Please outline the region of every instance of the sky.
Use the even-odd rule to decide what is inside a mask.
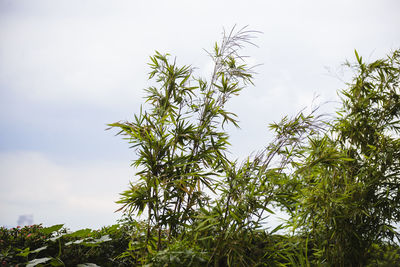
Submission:
[[[246,89],[228,104],[228,108],[239,116],[241,129],[228,128],[231,139],[231,157],[241,159],[266,146],[272,138],[267,125],[286,115],[293,115],[305,107],[326,102],[322,110],[333,113],[339,102],[337,91],[344,88],[352,75],[342,64],[347,60],[354,61],[354,49],[368,61],[383,57],[400,46],[400,2],[396,0],[314,1],[254,1],[207,1],[165,1],[41,0],[0,0],[0,226],[14,227],[18,224],[42,223],[48,225],[63,223],[70,229],[97,228],[115,223],[123,214],[113,212],[120,207],[115,202],[131,181],[135,180],[135,171],[130,165],[136,154],[114,131],[105,131],[109,122],[131,120],[143,102],[143,89],[148,86],[149,58],[155,50],[175,56],[178,64],[196,66],[196,75],[208,78],[213,65],[205,50],[211,50],[215,42],[221,40],[223,29],[246,26],[250,29],[262,32],[254,41],[258,47],[246,47],[242,53],[249,56],[249,65],[262,64],[256,68],[255,85]]]

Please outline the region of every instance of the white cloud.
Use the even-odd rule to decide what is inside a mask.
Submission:
[[[148,57],[155,50],[177,56],[178,64],[191,64],[195,67],[204,67],[196,73],[207,76],[211,69],[206,53],[202,49],[212,49],[213,42],[220,39],[223,27],[250,25],[251,29],[263,31],[254,42],[261,48],[248,48],[245,53],[256,59],[256,63],[262,63],[255,78],[256,88],[250,88],[232,100],[229,109],[238,114],[242,130],[229,129],[232,139],[234,157],[243,157],[264,146],[269,139],[267,125],[287,114],[292,115],[305,106],[310,104],[315,93],[321,95],[320,102],[336,99],[336,90],[343,87],[343,83],[327,76],[324,67],[335,69],[346,59],[352,59],[355,47],[366,59],[373,52],[372,58],[380,57],[399,46],[399,2],[391,0],[371,1],[217,1],[208,0],[196,3],[185,1],[121,1],[115,2],[97,0],[77,1],[34,1],[2,0],[0,4],[0,119],[1,123],[0,164],[0,200],[1,224],[14,225],[19,216],[34,213],[34,222],[65,223],[70,227],[96,226],[111,223],[118,216],[113,213],[118,193],[125,189],[132,175],[127,162],[111,163],[103,158],[115,160],[116,154],[127,150],[112,150],[117,144],[116,137],[102,138],[104,123],[131,118],[131,114],[138,111],[143,89],[147,85]],[[18,149],[35,151],[11,152]]]
[[[8,89],[38,103],[60,102],[65,104],[74,103],[116,107],[127,101],[134,101],[135,90],[140,93],[145,81],[145,71],[132,64],[137,60],[142,62],[146,60],[146,54],[134,36],[128,34],[122,26],[123,22],[116,21],[109,25],[102,21],[68,20],[56,20],[54,25],[52,21],[40,20],[33,18],[13,19],[8,21],[8,27],[2,30],[2,44],[0,48],[2,59],[0,66],[1,79]],[[142,82],[136,82],[137,88],[132,85],[135,74],[142,76]],[[110,103],[109,98],[116,100]]]

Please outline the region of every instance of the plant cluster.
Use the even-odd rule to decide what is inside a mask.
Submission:
[[[8,229],[4,227],[0,228],[0,262],[1,266],[79,266],[131,266],[126,260],[116,258],[127,248],[131,236],[129,235],[131,227],[123,223],[103,228],[99,230],[83,229],[73,232],[69,231],[61,225],[56,225],[49,227],[44,227],[37,225]]]
[[[252,44],[254,31],[233,28],[209,54],[214,62],[214,69],[209,79],[197,78],[191,66],[180,66],[166,54],[157,53],[151,58],[149,78],[156,84],[146,89],[146,103],[132,121],[118,122],[109,125],[127,140],[138,156],[132,164],[137,170],[137,178],[121,196],[120,202],[124,217],[119,224],[96,231],[85,229],[69,234],[61,225],[45,228],[36,226],[27,230],[1,228],[1,257],[6,264],[25,263],[29,266],[72,266],[244,266],[400,266],[399,232],[396,228],[400,221],[400,50],[395,51],[386,58],[368,64],[356,53],[356,63],[346,65],[355,71],[354,78],[341,93],[342,105],[333,117],[318,115],[318,107],[309,113],[301,112],[293,117],[285,117],[280,121],[269,126],[276,136],[270,144],[241,163],[228,157],[229,137],[224,128],[226,124],[238,125],[236,115],[227,109],[227,102],[253,82],[253,69],[247,66],[241,50],[245,44]],[[273,213],[273,207],[290,215],[287,221],[274,229],[269,229],[266,218]]]
[[[131,242],[129,251],[136,264],[147,264],[157,266],[161,259],[165,259],[160,266],[182,266],[174,263],[188,250],[199,264],[222,266],[291,265],[364,266],[374,257],[370,249],[379,244],[382,248],[397,247],[399,234],[394,226],[400,221],[400,102],[399,97],[400,51],[393,52],[388,58],[366,64],[356,51],[356,63],[346,65],[355,71],[355,77],[340,94],[343,105],[332,119],[318,114],[318,108],[307,114],[301,112],[292,118],[286,117],[270,126],[276,138],[261,151],[241,164],[228,158],[227,153],[229,148],[228,135],[224,128],[226,122],[238,126],[235,114],[226,109],[226,102],[253,81],[253,73],[240,52],[244,44],[251,44],[254,32],[243,29],[225,34],[221,43],[216,45],[210,55],[214,62],[214,70],[209,80],[195,77],[190,66],[179,67],[174,60],[172,64],[167,56],[157,52],[151,59],[149,79],[155,79],[157,85],[146,89],[146,105],[132,122],[118,122],[109,125],[120,130],[139,156],[132,164],[138,169],[137,180],[121,197],[122,210],[130,215],[144,215],[143,239]],[[273,205],[291,215],[289,221],[271,232],[263,225]],[[274,231],[284,228],[287,234],[278,236]]]

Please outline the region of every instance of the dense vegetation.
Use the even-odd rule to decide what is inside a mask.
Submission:
[[[400,221],[400,105],[399,95],[400,50],[392,52],[387,58],[367,63],[356,53],[356,63],[346,63],[354,72],[354,78],[341,93],[342,105],[334,116],[320,115],[317,108],[307,115],[303,112],[269,125],[276,137],[271,143],[241,164],[227,157],[229,137],[223,126],[230,123],[238,127],[235,115],[226,109],[226,103],[253,81],[253,74],[240,53],[242,46],[250,43],[254,32],[244,29],[225,34],[221,44],[216,44],[210,55],[214,62],[214,70],[209,80],[195,77],[191,66],[179,66],[167,56],[157,52],[151,59],[150,79],[155,80],[155,85],[146,89],[146,104],[131,122],[118,122],[109,125],[126,138],[138,155],[133,164],[137,169],[137,179],[121,196],[120,202],[124,217],[118,224],[95,231],[85,229],[69,234],[61,225],[48,228],[37,226],[19,229],[1,229],[0,240],[1,258],[5,266],[17,263],[23,263],[59,266],[97,266],[237,266],[400,266],[399,232],[396,227]],[[265,219],[272,213],[272,206],[289,214],[289,220],[275,229],[269,229]]]

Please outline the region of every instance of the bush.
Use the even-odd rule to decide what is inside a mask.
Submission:
[[[40,225],[35,225],[8,229],[4,227],[0,228],[0,260],[3,266],[11,266],[17,264],[27,264],[27,266],[34,266],[38,264],[50,264],[53,266],[74,266],[78,264],[93,263],[102,266],[130,266],[128,259],[116,259],[125,250],[128,245],[130,237],[127,225],[121,224],[116,225],[105,227],[100,230],[83,229],[71,233],[61,225],[57,225],[45,228]]]

